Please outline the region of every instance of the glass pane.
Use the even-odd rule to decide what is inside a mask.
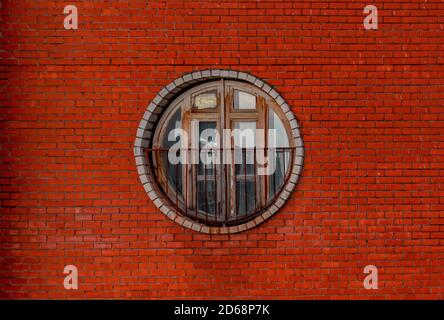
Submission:
[[[246,92],[238,90],[234,90],[234,108],[237,109],[256,109],[256,96]]]
[[[182,194],[182,166],[179,160],[177,164],[171,164],[168,158],[168,151],[163,151],[158,151],[159,153],[162,164],[163,175],[169,180],[168,189],[169,196],[173,197],[172,189],[180,195]],[[176,110],[166,124],[164,137],[163,135],[162,140],[162,147],[168,149],[179,141],[179,137],[173,139],[169,139],[169,133],[175,129],[181,129],[181,110],[179,105],[177,112]],[[180,156],[180,151],[178,151],[177,156]],[[166,192],[167,186],[164,186]]]
[[[234,150],[235,166],[236,196],[236,213],[238,217],[250,213],[254,210],[256,201],[255,197],[255,165],[254,152],[255,142],[256,122],[251,121],[234,122],[234,132],[233,132],[235,148]]]
[[[268,177],[269,192],[268,196],[271,198],[279,191],[284,181],[286,172],[289,167],[289,163],[291,152],[289,148],[289,141],[287,133],[281,119],[279,117],[271,108],[269,111],[269,120],[268,141],[270,150],[269,151],[269,161],[270,167],[274,169]]]
[[[285,171],[288,170],[288,160],[289,151],[285,152],[281,150],[277,150],[275,154],[270,157],[270,162],[273,162],[272,166],[274,167],[274,172],[268,177],[269,193],[269,198],[273,198],[275,194],[279,191],[284,181],[285,175]]]
[[[234,139],[234,143],[236,148],[254,148],[255,144],[256,121],[236,121],[234,124],[234,129],[233,133]]]
[[[218,147],[217,136],[217,131],[216,133],[217,126],[217,122],[208,122],[200,121],[199,124],[199,166],[198,170],[199,174],[204,174],[204,168],[207,172],[207,174],[213,174],[212,169],[213,171],[215,156],[218,154],[215,149]]]
[[[281,119],[279,117],[275,112],[275,111],[270,108],[269,113],[268,142],[269,146],[273,148],[278,147],[285,147],[283,148],[289,147],[289,141],[287,133]]]
[[[255,142],[256,122],[250,121],[246,121],[242,122],[235,122],[233,134],[234,138],[234,155],[236,171],[236,174],[254,174],[254,152]]]
[[[202,109],[209,109],[216,108],[217,106],[217,92],[218,91],[215,90],[203,93],[202,93],[194,97],[194,101],[193,104],[194,108],[201,110]]]
[[[209,217],[216,215],[216,204],[217,200],[216,191],[216,182],[213,180],[208,180],[200,179],[197,181],[198,199],[198,210],[208,213]]]
[[[253,212],[255,208],[255,201],[256,203],[255,194],[255,183],[253,179],[243,179],[236,181],[236,212],[238,217],[246,215]]]
[[[214,150],[218,145],[216,128],[217,130],[217,123],[213,121],[206,122],[202,120],[199,124],[199,161],[197,173],[197,187],[198,209],[209,214],[211,216],[215,216],[216,212],[217,195],[216,193],[217,183],[216,170],[217,170],[215,158],[218,153]]]

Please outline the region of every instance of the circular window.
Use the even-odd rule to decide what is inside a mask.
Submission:
[[[198,231],[209,233],[229,233],[238,232],[254,227],[275,213],[285,202],[294,188],[302,167],[303,148],[296,120],[285,102],[272,88],[256,78],[253,83],[249,75],[230,71],[227,76],[214,76],[210,70],[208,75],[198,81],[191,75],[173,83],[182,85],[179,90],[171,85],[158,95],[147,111],[141,123],[136,141],[136,160],[141,179],[148,194],[161,211],[180,224]]]

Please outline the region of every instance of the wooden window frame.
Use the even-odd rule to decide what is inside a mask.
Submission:
[[[173,101],[160,121],[161,125],[159,130],[155,130],[153,148],[161,148],[167,124],[177,109],[177,105],[181,103],[181,119],[182,129],[188,133],[188,149],[192,148],[191,142],[194,137],[191,128],[191,121],[216,122],[219,134],[226,128],[234,128],[233,123],[243,121],[256,122],[256,129],[265,129],[265,151],[268,147],[269,109],[271,108],[278,116],[283,124],[288,138],[290,148],[294,147],[290,125],[284,113],[274,100],[264,92],[251,84],[233,80],[220,79],[199,85],[186,91]],[[236,205],[236,174],[234,161],[229,165],[221,165],[224,170],[218,170],[222,178],[218,179],[217,188],[221,188],[223,198],[215,200],[219,205],[220,212],[225,214],[225,223],[229,222],[226,215],[233,215]],[[182,187],[181,194],[185,196],[181,200],[181,206],[195,210],[194,218],[200,218],[197,202],[197,178],[196,166],[192,166],[188,173],[182,170]],[[201,109],[193,109],[193,98],[200,94],[213,90],[217,90],[217,104],[215,108]],[[256,109],[235,109],[234,104],[234,93],[235,89],[256,95]],[[261,178],[255,179],[256,187],[255,200],[259,200],[259,205],[262,209],[267,206],[268,195],[266,175]],[[171,191],[177,192],[170,183],[163,170],[160,170],[159,183]],[[227,145],[222,134],[220,134],[220,148],[225,149]],[[161,164],[160,158],[155,158],[155,168]],[[234,137],[230,136],[232,146],[234,146]],[[234,151],[230,155],[234,157]],[[227,187],[229,179],[230,187]],[[225,205],[229,205],[229,209]]]

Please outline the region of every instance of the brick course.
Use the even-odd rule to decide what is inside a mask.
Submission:
[[[399,0],[366,2],[354,1],[242,1],[161,1],[10,1],[0,2],[1,61],[0,192],[0,298],[334,298],[351,299],[374,298],[395,299],[444,298],[444,216],[443,189],[444,7],[442,1]],[[210,69],[235,70],[261,78],[281,94],[298,120],[304,143],[304,166],[296,188],[283,208],[259,226],[237,234],[223,235],[203,234],[183,227],[167,218],[152,202],[141,185],[134,159],[134,139],[144,112],[162,88],[183,75]],[[69,292],[63,288],[63,268],[70,263],[79,268],[79,290]],[[369,3],[379,7],[379,31],[363,29],[363,9]],[[78,5],[79,30],[63,29],[63,7],[68,4]],[[371,263],[379,269],[379,290],[365,290],[363,268]]]

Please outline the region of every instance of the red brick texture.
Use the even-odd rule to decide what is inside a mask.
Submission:
[[[0,298],[322,298],[361,299],[444,298],[444,133],[444,4],[441,0],[343,1],[324,0],[302,1],[182,1],[140,0],[92,1],[11,0],[1,1],[0,170]],[[136,131],[147,105],[166,84],[187,73],[207,69],[231,69],[250,73],[272,85],[290,105],[299,123],[305,146],[304,167],[294,194],[280,211],[258,227],[235,235],[204,235],[173,223],[154,206],[140,183],[133,154]],[[363,7],[374,3],[379,9],[379,31],[363,29]],[[79,30],[64,30],[63,9],[66,4],[76,4],[79,11]],[[379,290],[365,290],[363,268],[371,263],[379,268]],[[65,290],[63,268],[71,263],[79,269],[79,290]]]

